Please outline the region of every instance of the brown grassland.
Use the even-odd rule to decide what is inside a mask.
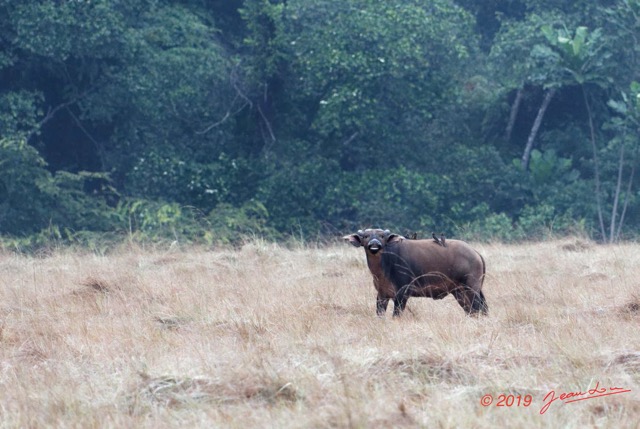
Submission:
[[[272,428],[340,427],[515,428],[640,427],[640,244],[598,245],[578,238],[520,245],[474,244],[488,262],[484,289],[490,308],[489,317],[467,318],[452,296],[440,301],[412,297],[402,318],[391,319],[392,303],[385,319],[375,317],[375,294],[363,251],[347,245],[286,247],[257,240],[236,249],[173,248],[164,250],[124,247],[104,255],[61,249],[39,257],[0,253],[0,428],[72,427],[165,428],[177,427]],[[587,392],[597,388],[620,387],[631,391],[569,403],[553,402],[545,414],[540,414],[547,392]],[[500,394],[513,395],[513,405],[496,407]],[[481,405],[482,396],[492,394],[495,402],[486,407]],[[525,395],[531,395],[531,405],[524,407]]]

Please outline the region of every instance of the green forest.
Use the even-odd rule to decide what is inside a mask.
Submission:
[[[638,179],[640,127],[640,0],[44,0],[0,0],[0,242],[26,249],[52,242],[83,244],[126,237],[143,241],[176,240],[204,244],[233,243],[251,236],[283,241],[291,237],[328,238],[371,225],[429,237],[432,231],[469,239],[513,241],[578,234],[606,243],[640,237],[640,190]]]

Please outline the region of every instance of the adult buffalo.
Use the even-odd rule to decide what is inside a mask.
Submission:
[[[468,244],[459,240],[447,240],[446,245],[433,240],[410,240],[400,235],[392,233],[388,230],[374,229],[366,229],[342,238],[356,247],[364,246],[368,266],[373,277],[374,286],[377,291],[377,316],[384,316],[390,299],[394,300],[394,316],[399,316],[404,309],[409,297],[430,297],[434,299],[441,299],[451,293],[466,313],[472,315],[487,314],[488,308],[482,289],[486,269],[484,258]]]

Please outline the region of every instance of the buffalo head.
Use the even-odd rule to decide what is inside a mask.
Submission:
[[[357,233],[344,236],[343,239],[356,247],[364,247],[367,254],[375,255],[384,249],[388,244],[400,241],[404,239],[404,237],[397,234],[392,233],[388,230],[376,229],[367,229],[363,230],[359,230]]]

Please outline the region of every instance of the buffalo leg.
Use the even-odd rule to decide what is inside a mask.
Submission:
[[[488,306],[486,302],[486,298],[484,296],[483,292],[481,291],[476,292],[472,290],[471,292],[473,293],[472,308],[473,313],[477,313],[488,314]]]
[[[376,308],[377,316],[381,317],[384,316],[385,312],[386,312],[389,301],[389,298],[384,298],[379,295],[378,296],[376,302]]]
[[[487,314],[488,308],[486,301],[482,292],[477,292],[466,286],[464,286],[457,289],[452,292],[459,304],[468,315],[477,315],[480,313]]]
[[[452,293],[459,304],[464,310],[466,314],[472,314],[472,299],[464,288],[460,287],[460,288],[455,289]]]
[[[409,296],[405,294],[398,293],[394,299],[394,307],[393,316],[395,317],[400,316],[406,305]]]

